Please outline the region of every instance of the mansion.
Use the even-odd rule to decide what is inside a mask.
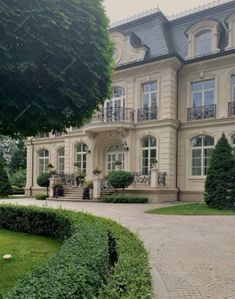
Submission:
[[[215,144],[224,132],[232,145],[235,146],[235,0],[227,2],[169,19],[160,11],[151,12],[115,25],[110,30],[110,36],[115,45],[114,58],[116,62],[115,69],[112,76],[113,96],[111,100],[107,100],[88,123],[81,128],[72,128],[62,134],[46,133],[34,138],[29,138],[27,142],[27,180],[25,191],[27,196],[40,193],[42,189],[36,183],[39,174],[46,171],[49,164],[53,165],[59,174],[73,175],[78,169],[86,174],[86,180],[93,180],[93,170],[97,167],[102,170],[101,176],[105,176],[111,171],[115,170],[118,162],[121,169],[135,173],[136,181],[126,192],[148,196],[153,201],[199,201],[203,199],[204,185],[210,158]],[[153,188],[150,183],[152,161],[157,162],[159,185]]]

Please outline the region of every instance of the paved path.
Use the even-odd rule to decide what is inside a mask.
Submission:
[[[162,204],[135,205],[91,203],[76,203],[50,202],[47,206],[56,207],[61,207],[78,211],[86,211],[95,215],[108,217],[113,219],[128,227],[139,234],[140,238],[144,241],[146,247],[149,251],[154,293],[155,298],[164,299],[235,299],[235,216],[164,216],[144,214],[145,210],[164,205]],[[20,199],[17,203],[24,204],[33,204],[42,205],[46,203],[28,199]]]

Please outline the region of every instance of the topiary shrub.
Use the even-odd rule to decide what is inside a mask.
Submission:
[[[47,189],[47,197],[48,195],[48,189],[50,185],[50,181],[49,180],[51,176],[50,173],[43,173],[39,175],[37,179],[37,182],[38,186],[42,187],[46,187]]]
[[[3,165],[0,162],[0,195],[8,195],[12,193],[12,190],[10,182],[6,171]]]
[[[144,197],[139,197],[123,195],[118,196],[114,195],[116,196],[110,196],[104,197],[100,200],[103,202],[110,203],[146,203],[148,202],[148,198]]]
[[[122,193],[124,194],[124,189],[128,187],[129,185],[133,183],[134,179],[134,175],[131,173],[126,171],[120,170],[121,171],[116,171],[109,173],[108,178],[108,183],[114,188],[118,188],[122,189]]]
[[[224,209],[234,209],[235,201],[235,194],[232,192],[235,180],[235,164],[232,153],[232,149],[224,133],[216,145],[211,158],[209,167],[205,183],[205,189],[204,198],[207,205],[213,208]]]

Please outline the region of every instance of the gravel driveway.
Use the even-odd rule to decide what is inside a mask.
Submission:
[[[138,233],[139,237],[144,241],[145,247],[149,250],[154,294],[155,298],[162,299],[235,299],[235,216],[168,216],[144,214],[145,210],[163,206],[167,206],[167,204],[154,204],[136,205],[93,203],[53,202],[48,202],[48,206],[53,207],[60,207],[77,211],[85,211],[100,216],[104,216],[115,220],[128,227],[133,231]],[[27,205],[45,205],[45,202],[28,199],[9,201]]]

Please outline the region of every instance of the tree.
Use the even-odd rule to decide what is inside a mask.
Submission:
[[[123,195],[124,193],[124,189],[128,187],[132,182],[133,184],[134,179],[134,175],[132,173],[125,171],[121,170],[119,171],[115,171],[111,172],[108,176],[108,182],[112,187],[117,188],[121,188],[122,190]]]
[[[12,190],[7,173],[3,165],[0,162],[0,195],[8,195],[12,193]]]
[[[26,169],[26,148],[23,141],[22,140],[18,140],[15,147],[12,151],[11,155],[11,159],[8,166],[9,170],[10,173],[13,174],[22,170]]]
[[[235,165],[232,153],[232,149],[224,133],[216,145],[211,158],[205,184],[205,193],[204,195],[206,204],[212,208],[225,209],[230,209],[234,208],[235,198],[232,193],[232,187],[235,182],[234,179],[234,173]]]
[[[19,188],[24,188],[26,183],[26,170],[24,169],[22,169],[10,175],[10,181],[12,185],[13,186],[17,186]]]
[[[101,0],[63,0],[17,1],[1,0],[0,5],[0,23],[1,27],[0,36],[1,43],[0,50],[0,73],[1,91],[0,104],[1,108],[0,115],[0,134],[14,136],[17,132],[25,136],[32,136],[40,132],[61,131],[71,126],[81,126],[85,120],[90,118],[94,110],[110,96],[110,91],[113,47],[108,35],[108,22]]]
[[[39,175],[37,179],[37,182],[38,186],[42,187],[46,187],[47,189],[47,197],[48,195],[48,189],[50,185],[50,180],[48,179],[52,176],[51,175],[50,173],[43,173]]]

